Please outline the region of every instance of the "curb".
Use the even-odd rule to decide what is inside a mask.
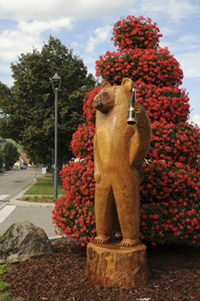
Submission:
[[[43,207],[47,208],[48,207],[53,208],[55,207],[55,203],[45,203],[33,202],[25,201],[14,199],[15,200],[10,200],[9,204],[21,206],[36,207]]]

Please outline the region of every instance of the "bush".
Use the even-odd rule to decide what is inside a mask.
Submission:
[[[182,81],[183,73],[178,62],[170,53],[168,49],[159,47],[159,39],[161,35],[156,23],[152,24],[151,20],[129,16],[114,24],[112,40],[118,48],[117,52],[107,52],[96,61],[96,74],[102,77],[104,81],[108,81],[112,84],[121,84],[123,77],[129,77],[133,79],[136,89],[138,102],[142,103],[149,115],[152,125],[152,137],[151,146],[141,170],[141,189],[140,236],[141,240],[149,240],[152,244],[180,239],[186,239],[195,243],[200,236],[200,209],[199,205],[200,197],[200,166],[199,162],[200,150],[200,130],[197,125],[188,123],[189,113],[189,98],[187,92],[179,87]],[[84,124],[80,125],[73,136],[71,145],[74,155],[79,158],[79,162],[71,162],[63,168],[61,175],[65,192],[64,196],[57,201],[53,214],[53,219],[58,232],[69,237],[76,237],[82,240],[82,246],[91,241],[95,234],[94,203],[94,191],[95,185],[93,177],[93,138],[95,131],[95,111],[93,105],[93,98],[101,89],[96,87],[85,96],[83,108],[83,116]]]
[[[61,176],[63,183],[63,187],[66,192],[56,203],[55,208],[53,211],[53,222],[56,226],[63,237],[64,236],[70,238],[74,237],[83,240],[82,245],[91,241],[96,231],[95,228],[94,203],[94,188],[95,188],[93,175],[94,171],[94,166],[93,161],[89,160],[80,160],[82,161],[75,162],[71,161],[68,165],[65,165],[61,172]]]
[[[5,165],[5,169],[8,170],[9,170],[10,167],[11,169],[14,164],[18,159],[20,154],[19,153],[17,149],[13,144],[8,142],[4,147],[2,151],[3,157],[3,162]]]

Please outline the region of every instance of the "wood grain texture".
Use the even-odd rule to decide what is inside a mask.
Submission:
[[[137,121],[135,125],[131,125],[127,124],[127,119],[129,107],[133,86],[132,80],[128,78],[124,78],[120,86],[110,86],[107,82],[102,85],[102,89],[98,95],[94,98],[94,106],[97,110],[96,115],[96,133],[94,139],[94,151],[95,173],[96,186],[95,189],[95,212],[97,236],[94,241],[97,243],[108,243],[112,241],[115,234],[117,222],[119,222],[123,238],[121,244],[122,246],[127,247],[136,246],[139,242],[139,221],[140,199],[139,183],[140,179],[140,168],[149,149],[151,137],[151,125],[147,114],[143,106],[139,103],[134,103],[134,109],[137,115]]]
[[[138,287],[146,283],[148,279],[146,251],[146,246],[142,244],[137,246],[128,248],[122,247],[119,243],[105,244],[100,245],[96,243],[89,243],[87,247],[87,256],[86,275],[89,280],[94,284],[106,287],[112,287],[129,288]]]

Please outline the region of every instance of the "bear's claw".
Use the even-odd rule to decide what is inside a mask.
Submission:
[[[123,239],[120,244],[122,247],[133,247],[139,244],[139,241],[137,240],[127,239]]]
[[[106,244],[110,242],[111,238],[109,236],[101,235],[103,236],[100,235],[98,236],[94,239],[95,244],[96,243],[101,244]]]

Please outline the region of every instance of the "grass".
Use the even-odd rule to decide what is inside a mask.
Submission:
[[[46,174],[48,175],[43,178],[37,178],[37,183],[35,184],[29,189],[25,192],[25,195],[30,195],[28,194],[35,195],[43,195],[41,196],[50,195],[54,195],[54,187],[52,177],[52,175]],[[63,191],[62,185],[58,185],[58,194],[64,194],[64,189]]]
[[[5,301],[10,300],[10,297],[8,292],[6,292],[7,290],[10,286],[11,285],[6,282],[4,282],[4,278],[8,273],[9,275],[10,271],[8,267],[8,264],[3,264],[5,265],[0,266],[0,301]]]

